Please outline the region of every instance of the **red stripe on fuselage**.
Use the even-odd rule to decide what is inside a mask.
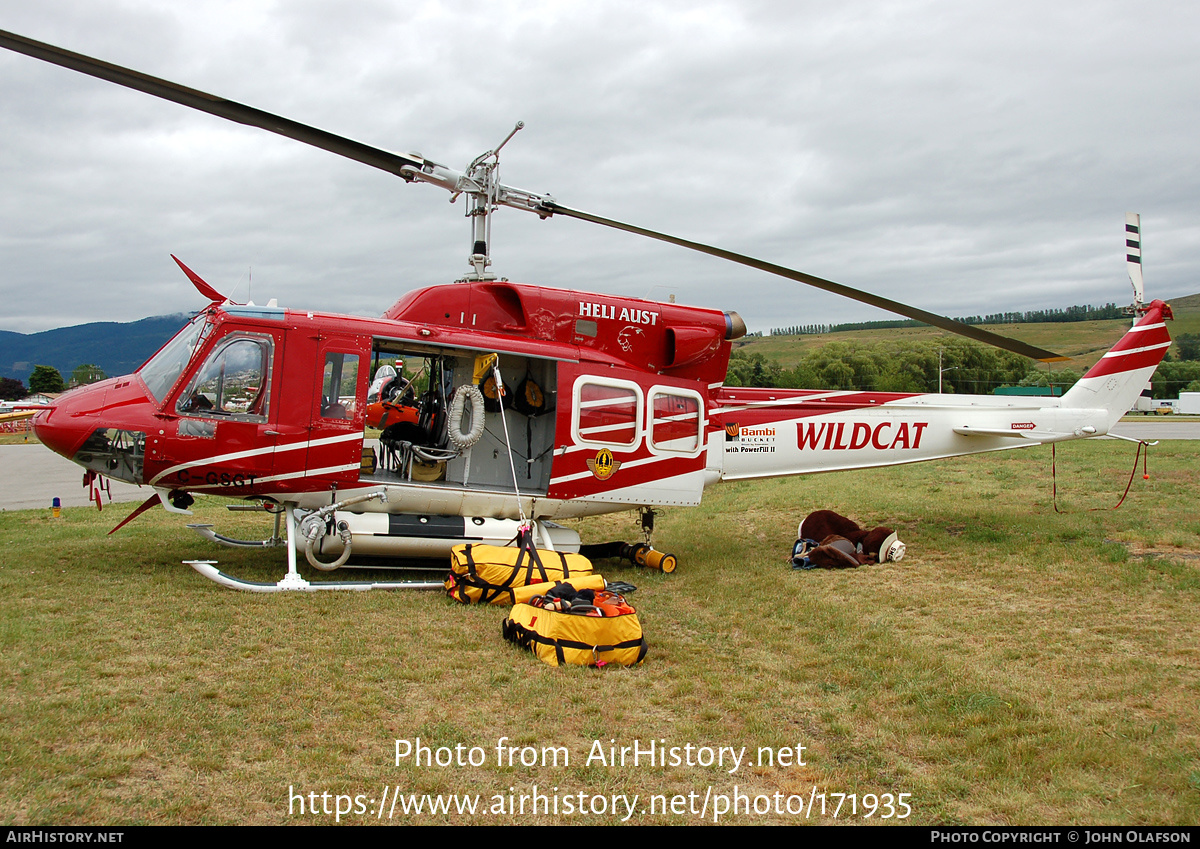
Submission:
[[[601,480],[593,474],[567,481],[552,481],[547,496],[553,498],[575,498],[593,495],[694,472],[703,467],[703,454],[698,458],[655,456],[647,454],[638,460],[625,460],[606,480]],[[585,457],[595,456],[588,454],[578,456],[583,471],[587,471]],[[563,474],[579,474],[578,466],[573,465]],[[556,469],[560,458],[556,458]]]

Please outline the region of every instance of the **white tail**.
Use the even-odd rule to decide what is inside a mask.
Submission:
[[[1107,423],[1100,432],[1107,432],[1134,403],[1168,350],[1171,340],[1163,319],[1173,318],[1170,306],[1158,299],[1144,308],[1144,315],[1070,390],[1063,398],[1062,407],[1070,409],[1087,409],[1107,412]]]

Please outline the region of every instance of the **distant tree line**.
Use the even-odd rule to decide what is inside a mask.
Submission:
[[[1111,302],[1101,307],[1086,305],[1077,305],[1066,308],[996,313],[983,316],[973,316],[959,317],[954,320],[970,325],[1073,322],[1122,318],[1123,314],[1121,309]],[[857,330],[929,326],[924,323],[909,319],[888,320],[832,324],[797,325],[787,328],[775,328],[770,331],[771,336],[812,335]]]
[[[1033,385],[1072,385],[1081,375],[1071,370],[1049,372],[1025,357],[966,340],[932,340],[883,341],[870,344],[834,342],[807,353],[794,368],[785,368],[760,354],[738,349],[731,356],[726,384],[732,386],[920,392],[938,392],[939,350],[941,355],[942,391],[948,393],[989,394],[998,386]]]
[[[822,324],[796,325],[788,328],[773,328],[770,332],[771,336],[817,335],[854,330],[899,328],[904,327],[927,327],[924,323],[908,319],[896,319],[894,320],[885,320],[834,324],[836,325]]]
[[[94,364],[81,364],[73,370],[69,383],[65,381],[56,367],[45,365],[36,365],[30,376],[28,393],[20,380],[8,378],[0,378],[0,400],[19,400],[31,394],[60,393],[67,389],[104,380],[107,376],[104,371]]]
[[[1182,334],[1174,340],[1174,344],[1168,353],[1167,357],[1159,366],[1151,379],[1152,396],[1157,399],[1177,398],[1181,391],[1200,391],[1200,334]]]
[[[794,368],[786,368],[760,354],[738,348],[731,355],[726,385],[735,386],[911,392],[938,392],[939,354],[941,349],[942,391],[946,393],[989,394],[1000,386],[1059,386],[1064,392],[1082,376],[1069,368],[1053,371],[1022,356],[962,339],[935,340],[894,340],[871,343],[835,341],[808,352]],[[1182,334],[1151,378],[1152,396],[1157,399],[1177,398],[1181,391],[1200,391],[1200,334]]]

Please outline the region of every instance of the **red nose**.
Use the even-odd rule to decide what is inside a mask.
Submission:
[[[55,452],[69,459],[73,458],[82,443],[96,426],[96,419],[92,417],[83,418],[72,416],[69,411],[74,405],[69,403],[64,406],[61,402],[36,414],[32,422],[35,435],[46,446]]]
[[[142,382],[135,377],[122,377],[79,388],[60,397],[52,408],[38,413],[33,420],[35,434],[47,447],[89,470],[134,483],[141,483],[146,431],[156,410]]]

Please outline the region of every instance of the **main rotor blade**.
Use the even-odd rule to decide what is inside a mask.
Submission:
[[[248,106],[100,60],[0,30],[0,46],[54,64],[242,124],[263,129],[409,179],[402,168],[419,169],[425,164],[421,159],[392,153]]]
[[[887,310],[977,341],[1045,362],[1067,361],[1067,357],[942,316],[886,298],[782,266],[719,248],[632,225],[562,206],[551,201],[545,201],[543,205],[557,215],[563,215],[658,240],[717,257],[812,286],[851,299]]]

